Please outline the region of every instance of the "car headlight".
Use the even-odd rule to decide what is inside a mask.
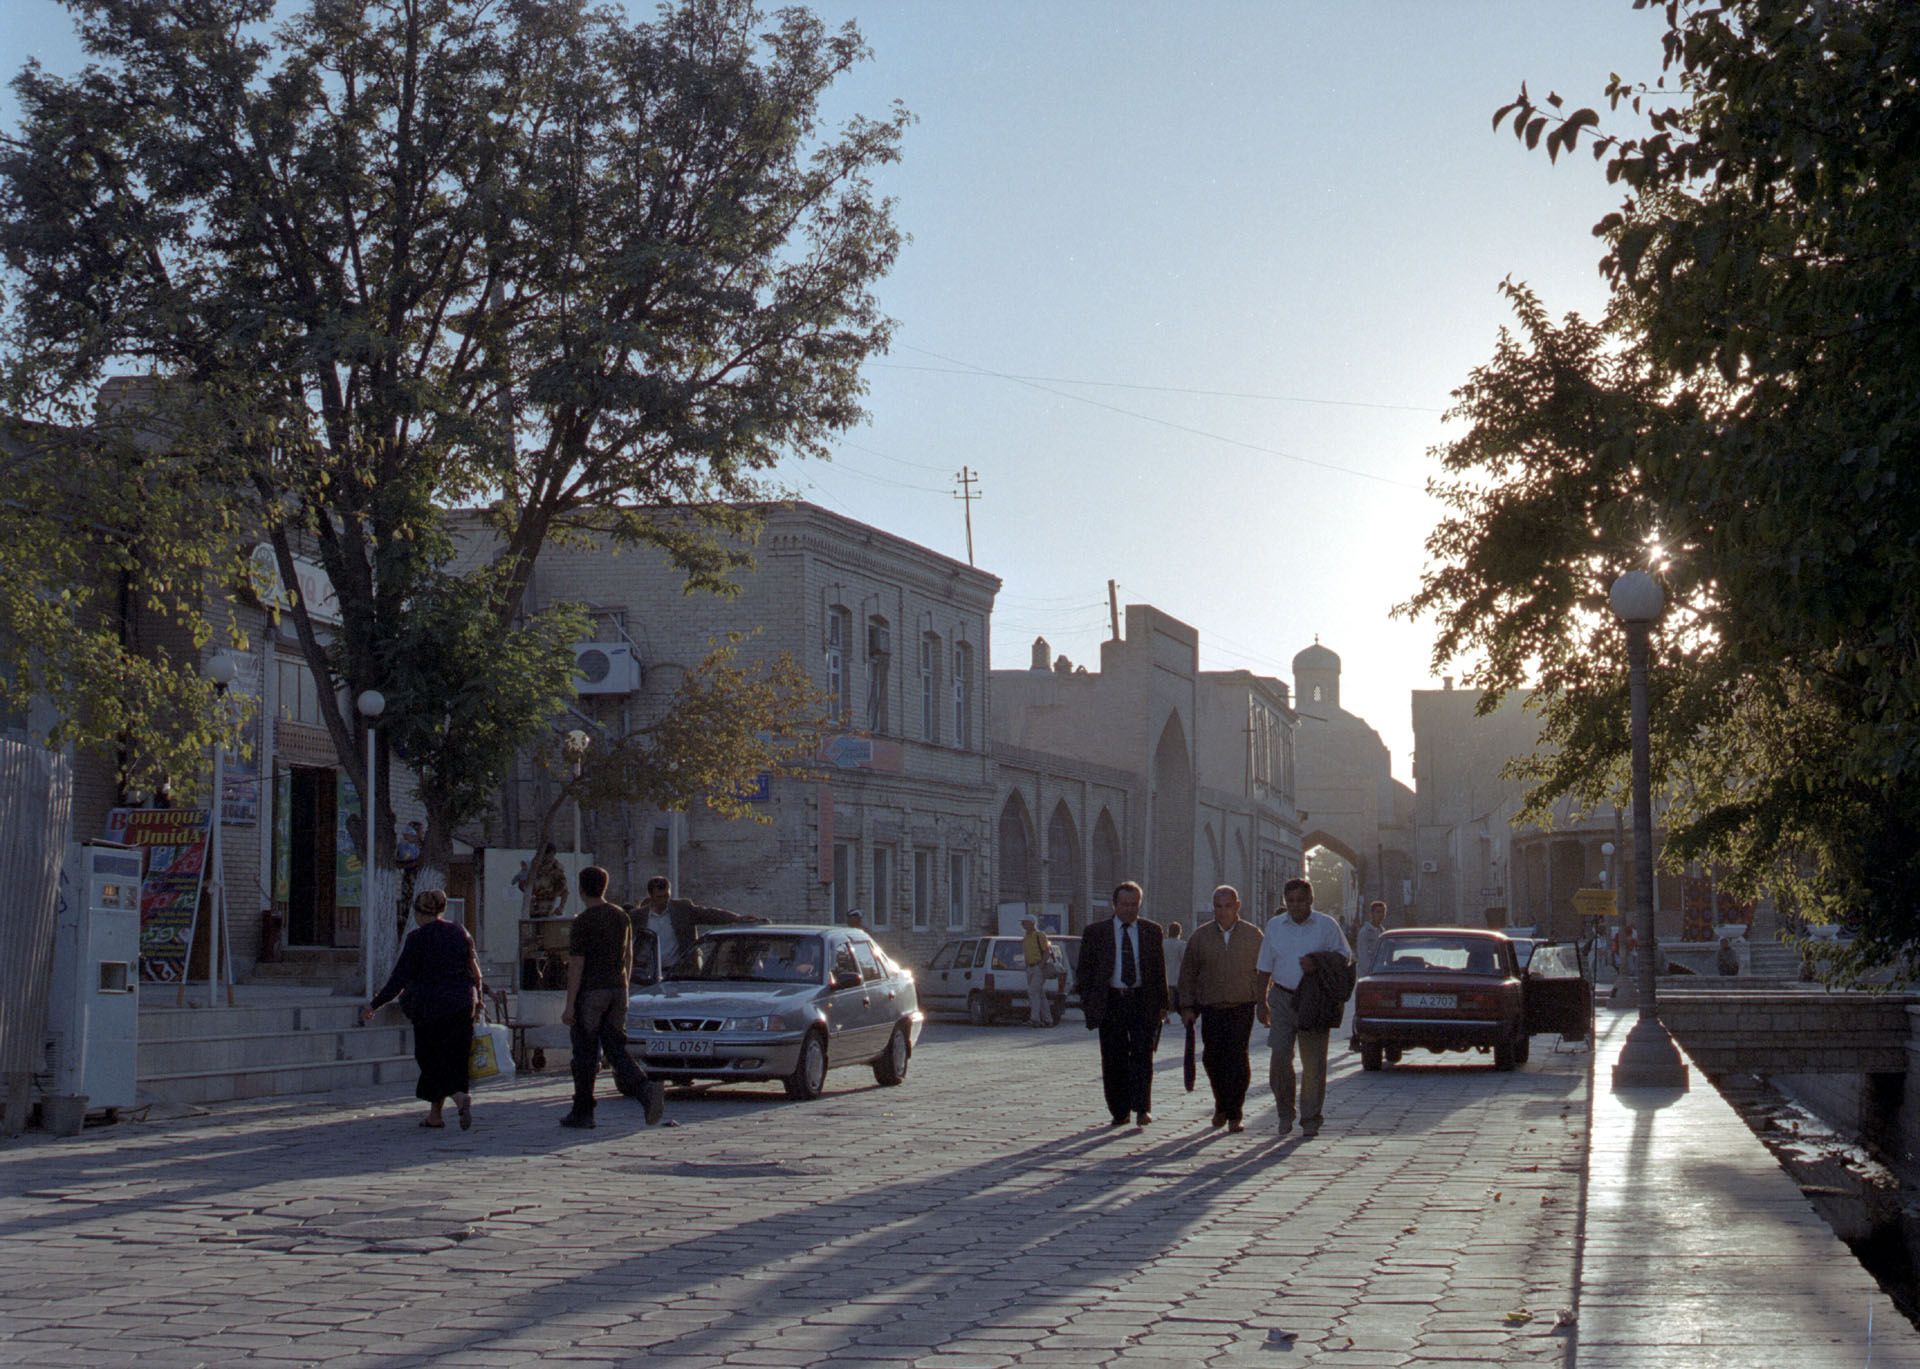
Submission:
[[[783,1017],[775,1015],[728,1019],[726,1023],[726,1029],[731,1031],[752,1032],[766,1032],[783,1030],[784,1024]]]

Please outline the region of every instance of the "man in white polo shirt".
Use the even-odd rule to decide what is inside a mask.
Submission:
[[[1297,1019],[1297,1001],[1304,977],[1313,971],[1306,958],[1319,953],[1333,953],[1350,962],[1353,954],[1336,920],[1313,909],[1313,887],[1304,878],[1289,879],[1283,890],[1284,914],[1267,922],[1258,962],[1259,1022],[1269,1026],[1269,1081],[1278,1114],[1278,1135],[1289,1135],[1295,1119],[1296,1087],[1294,1056],[1297,1047],[1299,1057],[1298,1110],[1303,1136],[1313,1137],[1320,1129],[1324,1104],[1330,1029],[1303,1029]]]

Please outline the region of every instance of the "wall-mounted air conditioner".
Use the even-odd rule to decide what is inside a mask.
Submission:
[[[1439,869],[1439,865],[1437,861],[1431,860],[1423,860],[1420,867],[1423,873],[1437,873]]]
[[[868,656],[887,656],[891,654],[890,633],[888,626],[880,623],[870,623],[868,633]]]
[[[580,695],[626,694],[639,690],[642,677],[641,664],[633,644],[625,642],[592,642],[575,643],[575,688]]]

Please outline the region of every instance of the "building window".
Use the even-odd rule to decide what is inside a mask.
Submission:
[[[836,722],[844,722],[850,713],[849,685],[846,667],[846,656],[850,631],[850,615],[847,609],[837,607],[828,609],[826,625],[825,663],[826,669],[826,691]]]
[[[934,867],[934,852],[925,848],[913,851],[912,921],[915,930],[925,930],[931,926],[932,914]]]
[[[937,675],[940,652],[940,641],[937,635],[929,633],[922,637],[920,645],[921,723],[923,739],[930,743],[938,741],[938,682]]]
[[[954,744],[963,750],[972,749],[971,713],[972,679],[972,649],[969,643],[959,642],[954,645],[953,662]]]
[[[877,617],[869,620],[867,629],[866,716],[867,731],[878,735],[888,731],[889,668],[891,657],[890,630],[886,620]]]
[[[845,923],[847,912],[855,906],[854,871],[854,849],[852,843],[836,842],[833,851],[833,878],[830,890],[830,905],[834,923]]]
[[[277,659],[278,715],[281,720],[315,726],[323,725],[318,703],[318,691],[311,671],[304,661]]]
[[[892,847],[876,846],[872,852],[871,873],[872,879],[869,923],[875,927],[887,926],[893,898],[894,851]]]
[[[970,856],[966,853],[955,852],[949,854],[947,887],[948,907],[948,928],[955,930],[964,930],[968,925],[969,899],[969,870]]]

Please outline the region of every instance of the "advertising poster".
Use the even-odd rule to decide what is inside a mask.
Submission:
[[[336,907],[360,907],[363,901],[363,878],[362,861],[355,837],[357,832],[365,834],[359,790],[343,772],[338,772],[336,782],[336,857],[334,902]]]
[[[229,707],[244,711],[238,746],[224,749],[221,783],[221,803],[224,823],[228,826],[254,826],[259,822],[261,793],[258,758],[261,753],[262,707],[262,667],[258,656],[243,654],[235,657],[237,674],[228,691]]]
[[[109,815],[107,839],[143,849],[145,864],[140,896],[140,974],[143,981],[178,983],[186,973],[195,913],[198,908],[208,852],[211,809],[116,809]]]

